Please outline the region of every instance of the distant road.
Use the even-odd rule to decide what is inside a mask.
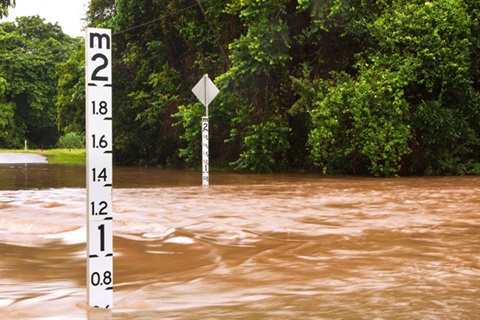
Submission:
[[[27,163],[47,163],[47,158],[43,156],[37,154],[25,153],[0,153],[0,164],[6,164]]]

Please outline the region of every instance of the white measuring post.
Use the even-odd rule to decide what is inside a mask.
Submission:
[[[195,95],[206,108],[206,116],[202,118],[202,125],[201,123],[202,133],[202,186],[209,186],[209,124],[208,107],[210,103],[216,96],[220,91],[210,79],[206,73],[194,87],[192,91]]]
[[[208,116],[206,117],[202,117],[202,186],[208,186],[209,184],[209,120]]]
[[[110,29],[87,28],[85,41],[86,63],[86,137],[87,159],[86,171],[87,191],[87,298],[89,307],[112,308],[113,304],[113,230],[112,191],[112,87],[111,61],[112,41]]]

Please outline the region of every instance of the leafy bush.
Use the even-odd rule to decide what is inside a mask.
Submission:
[[[183,126],[185,131],[183,133],[180,137],[184,143],[183,147],[179,149],[179,157],[189,166],[195,167],[195,166],[200,164],[202,146],[201,145],[202,138],[201,137],[201,122],[202,118],[205,114],[205,107],[200,103],[196,103],[185,106],[179,106],[177,113],[172,116],[179,119],[174,125],[177,126]]]
[[[237,169],[244,170],[248,170],[259,173],[270,173],[280,169],[284,169],[286,162],[285,156],[289,147],[288,136],[290,128],[280,125],[274,120],[269,121],[256,125],[252,125],[247,128],[243,138],[242,147],[244,151],[240,154],[240,158],[231,164]]]
[[[58,140],[57,146],[60,148],[66,148],[70,149],[75,148],[84,148],[85,144],[85,138],[81,135],[75,132],[70,132],[60,137],[59,142]]]

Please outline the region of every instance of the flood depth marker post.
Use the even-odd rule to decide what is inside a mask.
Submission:
[[[202,186],[209,186],[209,124],[208,107],[210,103],[216,96],[220,91],[210,79],[206,73],[194,87],[192,91],[195,95],[206,108],[206,116],[202,118],[201,129],[202,127]]]
[[[87,192],[87,298],[89,307],[112,308],[113,304],[113,232],[112,189],[112,89],[111,58],[112,42],[110,29],[87,28],[85,41],[86,61],[86,137],[87,159],[86,170]]]

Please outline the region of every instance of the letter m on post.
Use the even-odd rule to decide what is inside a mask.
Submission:
[[[97,47],[96,48],[101,49],[103,48],[103,40],[107,41],[106,42],[106,49],[109,50],[110,50],[110,38],[108,34],[92,33],[90,33],[90,39],[89,44],[90,48],[95,48],[95,39],[97,43]]]

